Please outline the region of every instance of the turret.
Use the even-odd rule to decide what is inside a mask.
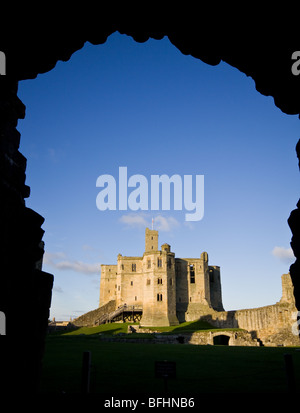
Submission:
[[[149,228],[146,228],[145,235],[145,252],[149,252],[158,251],[158,231],[154,230],[150,230]]]

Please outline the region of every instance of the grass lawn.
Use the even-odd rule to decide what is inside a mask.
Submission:
[[[84,351],[91,351],[92,363],[90,390],[92,394],[162,394],[164,390],[164,384],[162,379],[155,378],[154,365],[156,361],[164,360],[175,361],[177,377],[168,381],[169,393],[184,396],[208,393],[216,394],[233,393],[287,393],[287,385],[284,361],[284,353],[292,354],[293,359],[298,391],[300,391],[300,351],[296,348],[241,347],[221,346],[204,346],[133,343],[103,342],[99,340],[99,332],[106,334],[115,334],[127,331],[127,324],[108,324],[90,329],[80,329],[64,335],[48,335],[46,342],[46,350],[44,358],[41,388],[41,394],[58,394],[62,392],[69,394],[80,394],[82,355]],[[189,328],[189,326],[180,325],[184,328]]]

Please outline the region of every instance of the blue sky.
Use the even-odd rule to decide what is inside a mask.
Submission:
[[[53,274],[55,278],[50,316],[60,320],[73,318],[97,307],[99,298],[100,264],[115,264],[118,253],[125,255],[142,255],[144,248],[144,231],[154,217],[154,227],[159,230],[159,245],[168,242],[177,257],[198,257],[207,250],[210,264],[221,266],[223,303],[226,310],[257,307],[276,303],[281,297],[281,275],[288,272],[293,259],[290,249],[291,233],[286,220],[298,201],[299,175],[295,146],[299,138],[299,118],[284,114],[274,105],[273,98],[259,94],[252,79],[223,62],[213,67],[189,56],[182,55],[166,38],[139,44],[129,37],[115,32],[104,45],[94,46],[88,43],[67,62],[58,62],[53,70],[34,79],[20,82],[18,95],[26,106],[26,117],[17,124],[21,135],[21,151],[28,160],[26,184],[31,187],[31,195],[25,204],[45,217],[44,229],[45,255],[43,269]],[[141,173],[149,180],[152,174],[204,175],[204,218],[196,222],[185,222],[185,211],[98,211],[95,198],[101,189],[95,186],[99,175],[110,174],[117,180],[119,166],[127,166],[128,176]]]

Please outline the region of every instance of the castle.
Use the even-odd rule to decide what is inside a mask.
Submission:
[[[71,323],[77,327],[84,326],[93,326],[108,322],[138,322],[142,332],[146,331],[145,327],[175,326],[185,321],[205,320],[218,329],[232,329],[226,333],[230,345],[265,345],[269,346],[286,345],[299,345],[297,314],[297,309],[295,305],[294,289],[290,274],[283,274],[281,278],[282,282],[282,297],[277,303],[258,308],[224,311],[222,300],[221,288],[220,267],[208,265],[208,252],[202,252],[199,258],[176,258],[169,244],[164,243],[159,251],[158,244],[158,231],[146,227],[145,236],[145,250],[142,256],[123,256],[119,253],[116,265],[101,265],[100,296],[99,307],[80,316]],[[217,329],[215,333],[209,332],[197,333],[185,340],[192,344],[213,344],[215,339],[220,333]]]
[[[219,266],[208,266],[208,253],[203,252],[199,258],[175,258],[175,253],[171,252],[170,244],[163,244],[159,251],[158,244],[158,231],[146,228],[145,235],[145,251],[142,257],[128,257],[118,254],[117,265],[101,265],[100,300],[100,307],[115,299],[117,307],[125,305],[142,307],[142,316],[140,324],[144,326],[165,326],[174,325],[190,319],[189,314],[197,315],[203,314],[203,309],[211,308],[218,311],[223,311],[221,292],[220,270]]]

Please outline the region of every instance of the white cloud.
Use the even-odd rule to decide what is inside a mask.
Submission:
[[[290,263],[291,264],[295,259],[295,257],[293,253],[292,248],[287,248],[275,246],[271,253],[280,260],[286,263]]]
[[[149,224],[143,215],[139,214],[136,214],[132,213],[134,214],[123,215],[120,219],[121,222],[128,225],[128,226],[135,227],[145,227],[149,226]]]
[[[80,273],[89,274],[95,274],[100,272],[100,264],[90,264],[79,261],[72,261],[67,260],[56,263],[55,267],[58,269],[67,270],[73,270]]]
[[[84,244],[82,247],[83,250],[86,251],[94,251],[95,249],[95,248],[87,244]]]
[[[49,265],[57,269],[64,270],[71,270],[75,271],[79,273],[88,274],[100,274],[100,263],[91,264],[82,262],[81,261],[71,260],[66,259],[66,255],[60,252],[58,253],[53,253],[45,252],[43,262],[43,264]]]
[[[43,263],[46,264],[50,265],[54,265],[56,259],[62,259],[66,258],[65,252],[64,254],[63,252],[51,253],[46,251],[44,254],[43,259]]]
[[[179,223],[175,218],[171,217],[164,217],[160,215],[154,218],[154,225],[156,230],[168,232],[175,228],[179,226]]]
[[[120,222],[121,222],[131,227],[142,227],[146,228],[147,227],[152,228],[152,218],[142,213],[133,213],[125,215],[120,218]],[[169,232],[174,228],[180,225],[176,219],[172,217],[165,217],[161,215],[157,215],[159,216],[153,217],[154,225],[154,230]]]
[[[64,292],[63,291],[61,287],[59,286],[54,286],[53,289],[53,291],[60,293]]]

